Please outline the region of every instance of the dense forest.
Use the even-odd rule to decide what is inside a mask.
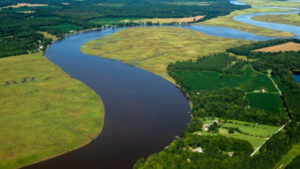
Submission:
[[[297,42],[299,40],[289,39],[259,42],[226,50],[234,54],[247,56],[248,60],[242,60],[225,53],[217,54],[210,56],[202,57],[195,61],[179,61],[168,66],[168,74],[174,78],[176,82],[189,97],[192,104],[192,118],[187,128],[180,136],[161,152],[156,154],[150,155],[147,159],[141,158],[135,165],[135,169],[141,169],[160,168],[164,169],[175,168],[194,169],[198,168],[229,169],[272,169],[282,157],[291,149],[293,144],[299,143],[300,139],[299,111],[299,93],[294,91],[299,91],[300,85],[294,82],[292,71],[299,70],[300,68],[299,52],[284,52],[272,53],[254,52],[253,50],[292,41]],[[179,77],[178,71],[218,72],[221,78],[234,74],[243,75],[242,68],[250,64],[257,71],[266,74],[271,70],[271,77],[275,79],[279,84],[284,96],[283,98],[287,103],[288,109],[292,115],[289,123],[287,114],[270,114],[262,109],[252,108],[245,96],[246,94],[240,87],[234,88],[222,88],[215,90],[194,90],[190,88],[188,84]],[[286,123],[284,129],[276,133],[261,147],[256,155],[250,156],[252,147],[247,142],[217,135],[203,135],[198,133],[203,130],[203,118],[208,117],[219,117],[223,119],[232,119],[267,124],[278,125]],[[289,164],[287,168],[295,168],[299,167],[299,156]],[[218,132],[218,123],[213,123],[209,129],[209,132]],[[206,145],[214,141],[214,145],[207,149]],[[192,151],[197,147],[201,147],[201,152]],[[230,128],[228,132],[233,133],[235,129]],[[232,157],[230,152],[234,152]],[[215,140],[224,140],[219,142]],[[190,81],[188,83],[194,83]]]
[[[0,3],[0,30],[0,57],[10,56],[32,52],[45,49],[51,41],[42,36],[38,31],[42,31],[50,33],[58,37],[62,37],[71,32],[93,28],[97,28],[108,25],[116,25],[120,26],[129,25],[136,25],[136,23],[130,22],[131,19],[146,18],[166,18],[205,15],[205,19],[228,14],[234,10],[247,8],[250,6],[242,6],[230,4],[228,0],[213,0],[208,2],[205,0],[197,0],[181,1],[165,0],[161,1],[155,0],[92,0],[85,1],[68,0],[2,0]],[[18,4],[19,3],[42,4],[47,4],[47,6],[24,7],[14,8],[9,6]],[[123,19],[129,20],[129,22],[119,22]],[[100,20],[102,22],[96,22]]]

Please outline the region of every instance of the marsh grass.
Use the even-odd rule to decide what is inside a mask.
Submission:
[[[97,94],[80,82],[70,77],[40,54],[30,54],[0,59],[0,156],[0,168],[8,169],[21,167],[35,162],[65,153],[88,143],[100,133],[102,129],[104,121],[104,107],[101,100]]]
[[[287,15],[275,15],[261,16],[257,16],[253,17],[253,19],[266,22],[270,22],[282,24],[287,24],[291,25],[300,26],[300,15],[298,14],[291,14]]]
[[[128,28],[109,36],[91,41],[88,42],[81,47],[82,52],[92,55],[94,55],[116,60],[139,67],[156,74],[171,81],[173,80],[167,75],[167,65],[176,61],[185,60],[194,60],[199,57],[219,52],[224,52],[227,48],[243,44],[249,43],[250,41],[217,37],[194,31],[182,28],[170,27],[149,27],[145,28]]]

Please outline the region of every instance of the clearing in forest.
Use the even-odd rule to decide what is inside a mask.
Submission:
[[[295,51],[300,51],[300,44],[298,43],[292,42],[288,42],[283,44],[267,47],[263,48],[255,50],[255,51],[264,52],[280,52]]]

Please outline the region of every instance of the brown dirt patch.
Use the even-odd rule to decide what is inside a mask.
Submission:
[[[289,42],[282,44],[268,47],[255,50],[253,51],[266,52],[278,52],[283,51],[281,52],[292,51],[300,51],[300,44],[298,43],[292,42]]]

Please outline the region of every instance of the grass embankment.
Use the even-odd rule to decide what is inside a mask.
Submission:
[[[300,154],[300,143],[296,144],[294,144],[291,150],[286,154],[282,157],[282,158],[277,164],[275,168],[276,169],[281,169],[285,168],[288,164],[292,162],[292,161],[296,156]]]
[[[291,14],[287,15],[275,15],[261,16],[257,16],[253,17],[253,19],[266,22],[269,22],[283,24],[287,24],[291,25],[300,26],[300,15],[298,14]]]
[[[71,78],[59,68],[50,62],[40,54],[30,54],[0,59],[0,156],[0,168],[10,169],[19,167],[49,158],[75,149],[88,143],[93,139],[101,132],[104,121],[104,107],[99,96],[79,81]]]
[[[198,23],[200,24],[207,25],[220,26],[241,30],[247,32],[253,33],[258,35],[276,37],[284,37],[295,36],[291,33],[286,32],[271,30],[272,29],[267,29],[251,25],[239,22],[234,20],[233,17],[238,15],[254,13],[269,12],[289,11],[285,9],[278,9],[258,8],[249,8],[251,9],[239,10],[235,11],[226,16],[222,16],[208,20],[204,22]]]
[[[91,41],[85,44],[81,48],[82,52],[92,55],[100,56],[106,58],[113,59],[145,69],[171,81],[173,80],[168,76],[166,68],[167,68],[168,64],[180,60],[184,60],[195,59],[201,56],[207,55],[219,52],[224,52],[227,48],[243,44],[249,43],[250,41],[217,37],[194,31],[188,30],[183,28],[169,27],[150,27],[146,28],[128,28],[109,36]]]

